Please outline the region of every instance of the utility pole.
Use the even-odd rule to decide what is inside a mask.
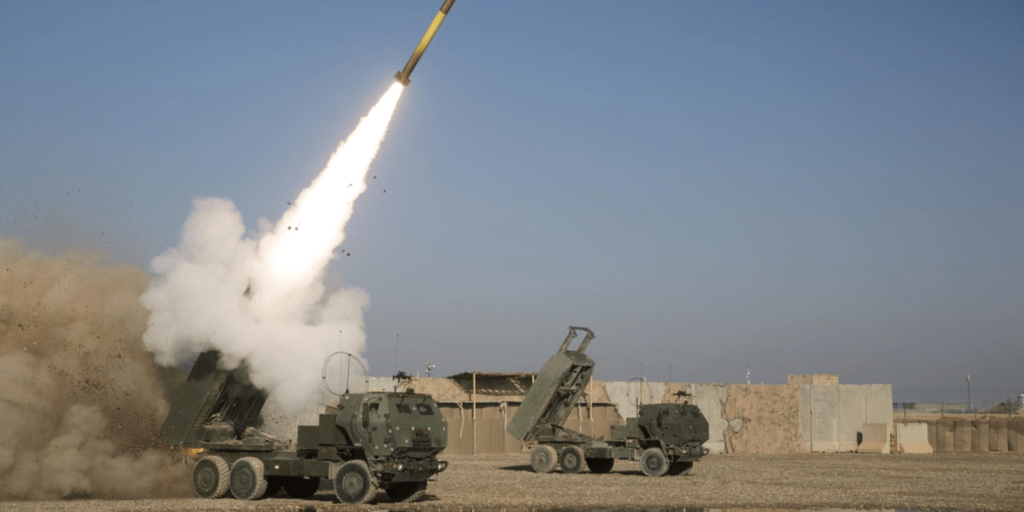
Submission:
[[[970,387],[970,378],[969,374],[967,374],[966,379],[967,384],[968,404],[968,411],[972,410],[971,409]]]

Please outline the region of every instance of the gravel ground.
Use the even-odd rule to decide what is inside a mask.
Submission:
[[[414,504],[390,504],[382,492],[373,504],[358,506],[336,504],[332,493],[320,492],[312,500],[293,500],[282,496],[251,503],[234,500],[164,499],[129,501],[78,500],[47,502],[1,502],[1,510],[123,510],[156,511],[223,510],[297,511],[359,510],[364,511],[401,510],[428,512],[485,509],[622,509],[741,508],[802,509],[812,508],[1024,511],[1024,457],[1013,455],[945,454],[927,455],[808,454],[763,456],[713,455],[698,461],[690,475],[654,478],[641,475],[637,463],[618,461],[611,474],[535,474],[530,470],[528,454],[499,456],[449,457],[450,468],[429,485],[427,500]]]

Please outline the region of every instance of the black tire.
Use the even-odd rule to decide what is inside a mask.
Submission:
[[[536,473],[549,473],[554,470],[558,458],[554,449],[550,446],[542,445],[534,449],[531,455],[531,466]]]
[[[670,476],[687,475],[692,469],[693,465],[693,461],[679,461],[673,462],[669,465],[669,468],[666,474]]]
[[[318,490],[321,482],[319,478],[311,478],[307,479],[298,477],[288,478],[283,480],[283,486],[288,495],[293,498],[302,499],[312,497]]]
[[[244,500],[257,500],[265,497],[268,489],[268,483],[264,476],[264,467],[262,461],[254,457],[244,457],[237,460],[232,466],[230,476],[230,486],[232,495],[237,499]]]
[[[615,459],[613,458],[586,458],[586,463],[591,473],[601,474],[610,472],[614,465]]]
[[[229,467],[226,461],[222,458],[218,456],[207,456],[198,461],[193,471],[193,488],[197,496],[201,498],[217,499],[225,496],[229,489]]]
[[[426,495],[427,482],[400,482],[390,485],[385,491],[389,498],[394,502],[402,502],[409,503],[421,500]]]
[[[571,474],[580,472],[584,464],[584,459],[585,461],[583,450],[577,446],[567,446],[560,451],[559,458],[559,464],[561,467],[563,473]]]
[[[343,464],[336,473],[334,480],[334,487],[337,498],[343,503],[356,504],[363,504],[370,500],[376,493],[376,485],[366,463],[360,460],[352,460]]]
[[[640,467],[642,472],[648,476],[662,476],[668,471],[669,467],[668,460],[660,448],[654,447],[646,449],[642,454],[640,460]]]

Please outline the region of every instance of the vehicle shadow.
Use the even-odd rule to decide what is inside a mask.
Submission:
[[[527,464],[523,465],[513,465],[500,467],[497,469],[504,471],[533,472],[532,466]],[[619,475],[646,476],[640,470],[625,470],[623,471],[612,471],[605,474]],[[599,475],[586,470],[584,470],[576,474],[585,474],[595,476]],[[552,474],[566,474],[559,470],[554,470]]]

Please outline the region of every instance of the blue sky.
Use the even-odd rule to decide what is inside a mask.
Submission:
[[[422,371],[429,361],[442,376],[467,371],[536,371],[558,346],[569,324],[593,328],[597,378],[741,383],[750,364],[753,382],[782,383],[788,373],[837,372],[844,383],[892,382],[895,400],[964,400],[967,373],[975,396],[1001,399],[1024,391],[1024,85],[1024,6],[1019,2],[490,2],[458,0],[412,77],[370,174],[379,176],[356,205],[343,256],[332,267],[329,284],[362,286],[374,299],[366,316],[370,363],[375,374]],[[84,246],[114,261],[144,266],[177,241],[194,196],[233,199],[251,230],[262,216],[274,222],[391,83],[442,2],[426,0],[355,2],[0,2],[0,233],[49,254]]]

